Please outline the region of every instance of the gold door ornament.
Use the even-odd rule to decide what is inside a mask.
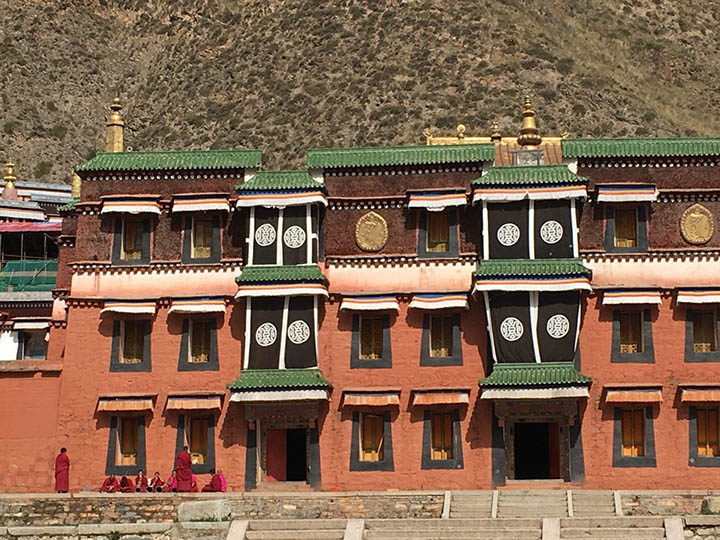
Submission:
[[[707,208],[700,204],[694,204],[685,210],[682,215],[680,221],[680,227],[682,236],[688,243],[697,245],[706,243],[712,238],[714,231],[714,218],[712,213]]]
[[[388,229],[386,220],[378,213],[371,211],[359,218],[356,224],[355,231],[355,239],[359,248],[365,251],[378,251],[384,247],[388,239]]]

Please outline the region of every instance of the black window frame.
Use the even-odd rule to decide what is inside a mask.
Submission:
[[[621,253],[643,253],[648,251],[647,207],[643,204],[631,205],[636,210],[637,228],[637,245],[633,247],[617,247],[614,245],[615,215],[615,205],[608,205],[606,209],[604,248],[606,252]],[[631,206],[624,206],[625,209]]]
[[[459,366],[463,364],[462,351],[461,317],[459,313],[434,313],[431,311],[423,314],[423,328],[421,345],[420,366]],[[438,316],[452,318],[453,332],[452,341],[453,355],[445,357],[434,357],[430,355],[430,350],[431,332],[430,325],[432,316]]]
[[[437,251],[427,251],[428,210],[422,209],[420,211],[418,231],[418,257],[423,259],[440,258],[455,258],[459,257],[458,213],[456,207],[448,207],[440,212],[447,212],[448,232],[448,250],[443,252]]]
[[[690,308],[686,308],[685,327],[685,363],[691,363],[714,362],[720,362],[720,343],[718,343],[718,350],[709,352],[694,352],[694,339],[693,318],[695,313],[701,311],[712,311],[715,313],[716,325],[716,340],[720,341],[720,309],[713,307],[711,309],[701,310]]]
[[[47,360],[48,344],[47,338],[45,340],[45,354],[43,358],[33,358],[25,356],[25,339],[26,335],[44,333],[46,338],[50,328],[45,329],[31,330],[18,330],[18,346],[16,355],[16,359],[20,360],[37,361],[43,361]]]
[[[113,326],[111,350],[110,372],[151,372],[151,343],[152,321],[149,319],[113,319]],[[136,321],[144,323],[143,361],[139,363],[124,363],[120,361],[120,351],[122,336],[123,326],[126,321]]]
[[[386,313],[379,314],[376,312],[363,312],[361,313],[353,313],[352,326],[351,351],[351,358],[350,365],[351,369],[385,369],[392,368],[392,354],[390,338],[390,315]],[[383,350],[381,358],[375,359],[364,359],[359,357],[360,347],[360,318],[364,316],[371,318],[382,318],[383,332]]]
[[[194,474],[209,474],[215,467],[215,426],[216,418],[214,414],[190,414],[184,413],[178,415],[177,422],[177,428],[175,450],[175,457],[182,451],[185,444],[185,432],[186,418],[189,417],[200,419],[208,420],[207,437],[208,446],[206,463],[202,464],[192,464],[191,469]],[[171,467],[174,468],[174,461]]]
[[[717,409],[720,417],[720,408],[717,403],[706,406],[698,407],[698,405],[693,405],[689,406],[688,414],[689,426],[689,458],[688,463],[690,467],[720,467],[720,456],[699,456],[698,451],[697,408],[710,409]]]
[[[184,224],[181,261],[185,264],[207,264],[220,262],[222,257],[222,248],[220,235],[221,223],[221,216],[216,213],[206,216],[211,218],[212,222],[212,233],[211,256],[206,258],[192,258],[192,240],[194,219],[198,215],[186,215]]]
[[[368,410],[352,411],[352,428],[351,441],[350,462],[349,467],[350,471],[394,471],[394,466],[392,440],[392,426],[391,411],[387,410],[378,411]],[[360,414],[380,414],[382,413],[383,417],[383,460],[377,461],[360,461]]]
[[[136,475],[138,471],[142,469],[146,474],[146,419],[145,415],[129,415],[117,415],[111,417],[106,461],[105,474],[108,475],[112,474],[123,476]],[[116,464],[116,460],[118,440],[118,420],[124,418],[132,418],[141,418],[141,420],[138,424],[138,446],[137,461],[136,465],[120,465]]]
[[[151,231],[150,216],[122,216],[115,219],[114,226],[112,258],[111,263],[115,266],[129,266],[148,265],[150,262]],[[132,260],[124,259],[121,258],[122,250],[122,240],[124,223],[129,219],[143,223],[143,229],[141,245],[141,258]]]
[[[219,321],[217,316],[201,316],[185,317],[182,322],[182,334],[178,362],[178,371],[219,371],[219,362],[217,332],[218,331]],[[208,362],[204,363],[189,362],[190,340],[190,325],[193,320],[206,320],[211,321],[210,332],[210,357]]]
[[[613,310],[612,342],[611,355],[611,363],[655,363],[654,350],[652,331],[652,315],[649,308],[640,309],[625,309],[619,307]],[[625,353],[620,351],[621,340],[620,323],[620,314],[630,312],[641,312],[643,351],[638,353]]]
[[[612,467],[644,467],[648,468],[656,467],[656,455],[654,431],[653,406],[650,405],[639,407],[619,406],[614,408],[613,460]],[[622,456],[622,415],[625,410],[642,409],[644,413],[645,456]]]
[[[422,452],[421,469],[426,470],[440,469],[444,470],[457,469],[463,469],[464,467],[462,448],[462,437],[460,421],[460,413],[459,409],[448,410],[427,408],[424,412],[423,427]],[[431,418],[433,413],[438,414],[451,414],[452,420],[453,454],[453,459],[437,460],[432,459],[432,425]]]

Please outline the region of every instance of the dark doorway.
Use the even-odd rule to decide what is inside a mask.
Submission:
[[[515,479],[544,479],[559,478],[559,425],[555,423],[514,423],[515,474]]]
[[[307,429],[287,429],[287,444],[286,467],[286,477],[287,481],[307,481]]]

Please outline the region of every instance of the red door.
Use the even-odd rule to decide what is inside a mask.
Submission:
[[[266,480],[270,482],[277,481],[286,481],[286,450],[287,452],[286,444],[287,438],[285,429],[272,429],[268,428],[266,431]]]

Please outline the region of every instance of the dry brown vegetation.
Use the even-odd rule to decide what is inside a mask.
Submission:
[[[2,86],[0,90],[0,156],[13,155],[20,178],[67,182],[72,167],[103,145],[104,121],[111,98],[118,92],[125,102],[126,144],[134,149],[255,147],[263,150],[266,167],[302,167],[306,147],[328,146],[422,144],[422,130],[430,126],[436,134],[453,132],[458,121],[468,124],[468,133],[488,132],[490,122],[496,117],[507,134],[518,130],[521,98],[525,90],[532,92],[544,132],[567,130],[574,136],[650,136],[717,135],[720,127],[720,61],[718,33],[720,0],[700,4],[689,0],[327,0],[172,0],[0,0]]]

